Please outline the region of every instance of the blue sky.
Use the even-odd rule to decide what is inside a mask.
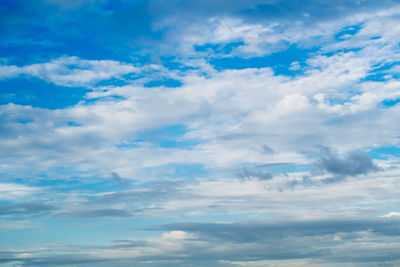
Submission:
[[[400,3],[394,0],[370,1],[212,0],[197,1],[59,0],[1,0],[0,8],[0,265],[5,266],[211,266],[400,266]]]

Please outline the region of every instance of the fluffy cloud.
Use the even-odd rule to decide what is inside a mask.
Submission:
[[[256,163],[291,161],[306,163],[303,152],[319,144],[335,147],[340,150],[349,150],[396,143],[395,133],[399,130],[397,124],[390,123],[398,116],[398,107],[380,107],[380,102],[389,97],[396,98],[398,82],[394,80],[363,83],[359,81],[368,75],[368,60],[362,51],[342,53],[331,56],[317,56],[311,62],[312,66],[319,69],[294,78],[274,75],[270,68],[218,71],[211,68],[205,78],[202,69],[180,74],[183,85],[176,88],[155,87],[151,88],[129,85],[122,87],[111,87],[96,95],[101,99],[90,104],[79,104],[68,109],[52,111],[8,104],[2,107],[8,139],[1,144],[3,151],[11,151],[8,147],[25,147],[9,153],[11,157],[20,157],[22,152],[26,157],[40,158],[44,165],[57,165],[57,158],[65,164],[101,169],[108,173],[112,169],[126,176],[134,175],[135,169],[124,164],[129,160],[141,166],[157,166],[173,162],[213,164],[219,166],[227,166],[240,162],[251,162]],[[156,144],[140,142],[133,146],[122,146],[142,137],[142,129],[155,129],[176,124],[184,125],[186,129],[181,140],[197,140],[197,144],[189,149],[177,147],[161,148]],[[267,144],[273,144],[274,154],[265,153],[263,147]],[[121,99],[102,99],[109,95],[120,95]],[[377,130],[364,135],[371,127]],[[124,165],[132,171],[120,169]],[[365,121],[366,116],[374,119]],[[22,124],[21,119],[30,121]],[[93,154],[97,155],[94,162]],[[354,95],[355,89],[359,94]]]

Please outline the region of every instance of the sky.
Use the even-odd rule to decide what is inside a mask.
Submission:
[[[0,266],[38,266],[239,267],[272,266],[400,266],[400,0],[340,0],[330,1],[308,0],[130,0],[0,0]]]

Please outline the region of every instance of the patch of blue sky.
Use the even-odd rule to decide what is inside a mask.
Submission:
[[[393,68],[400,65],[400,63],[396,62],[391,62],[389,63],[376,65],[371,67],[373,68],[368,74],[365,78],[362,79],[362,83],[364,81],[384,81],[395,78],[400,78],[400,77],[399,73],[393,72]]]
[[[25,118],[27,119],[20,119],[16,121],[17,123],[24,124],[28,124],[34,122],[34,120],[30,118]]]
[[[204,52],[209,53],[209,56],[226,55],[228,55],[232,53],[233,49],[244,45],[244,41],[236,41],[238,42],[233,42],[225,44],[218,44],[208,43],[201,45],[195,45],[193,49],[197,52]]]
[[[380,147],[370,149],[367,153],[374,159],[379,159],[386,160],[392,158],[400,158],[400,147],[398,146],[384,146]]]
[[[335,40],[340,41],[345,40],[352,36],[356,35],[362,28],[363,25],[361,24],[356,24],[358,25],[353,25],[347,26],[342,29],[337,33],[335,35]]]
[[[92,105],[95,104],[100,101],[103,102],[111,101],[112,102],[118,102],[122,100],[126,100],[127,98],[123,96],[119,95],[106,95],[108,96],[97,97],[93,97],[95,98],[85,96],[85,98],[80,101],[80,104],[88,105]]]
[[[67,126],[72,127],[78,127],[83,125],[72,121],[68,121],[67,124]]]
[[[159,143],[159,146],[163,148],[176,148],[190,150],[202,143],[202,141],[197,139],[177,140],[169,139],[171,140],[164,140]]]
[[[157,61],[158,63],[162,63],[164,67],[168,68],[170,70],[175,70],[179,71],[184,72],[192,70],[198,69],[198,67],[189,65],[190,61],[191,60],[187,61],[186,59],[182,59],[177,57],[171,56],[160,56],[153,60]]]
[[[44,172],[33,174],[25,178],[21,178],[17,181],[19,183],[35,187],[51,188],[57,190],[68,192],[75,191],[82,191],[98,193],[116,190],[117,191],[127,187],[130,184],[136,183],[133,177],[121,177],[122,183],[113,179],[111,168],[109,172],[93,173],[90,171],[81,171],[71,167],[64,166],[62,167],[58,167],[50,168]],[[11,181],[15,182],[18,180],[14,179]]]
[[[110,79],[97,82],[95,86],[96,87],[109,86],[113,86],[120,87],[125,86],[129,84],[130,84],[130,82],[124,79],[114,78]]]
[[[333,51],[329,51],[327,52],[322,49],[320,54],[326,56],[330,57],[335,55],[339,53],[345,53],[354,52],[358,52],[364,49],[363,47],[358,47],[354,48],[343,48]],[[315,69],[317,69],[316,67]]]
[[[371,37],[370,40],[377,40],[383,38],[380,36],[373,36],[375,37]]]
[[[320,49],[316,47],[314,48],[304,49],[300,48],[295,45],[291,45],[287,50],[278,52],[268,55],[260,57],[245,58],[239,57],[232,57],[214,58],[209,61],[217,70],[230,69],[262,68],[268,67],[272,68],[277,75],[282,75],[293,76],[304,73],[302,67],[306,66],[306,61],[312,54],[317,52]]]
[[[25,229],[18,229],[11,231],[4,231],[0,232],[0,247],[19,248],[39,247],[58,246],[61,239],[63,244],[84,245],[88,246],[95,245],[110,245],[110,240],[121,240],[130,237],[135,237],[135,219],[119,218],[94,218],[70,218],[54,217],[50,219],[42,218],[31,218],[33,227]],[[20,242],[20,236],[24,236],[24,242]],[[37,224],[41,228],[35,228]]]
[[[80,87],[68,87],[58,86],[33,77],[28,78],[24,77],[20,77],[3,80],[0,80],[0,104],[6,104],[11,103],[28,106],[50,109],[60,109],[75,105],[79,102],[88,91],[88,89]]]
[[[137,1],[133,2],[117,1],[119,4],[107,1],[102,5],[84,5],[78,10],[57,10],[56,5],[27,5],[28,7],[13,6],[5,13],[1,22],[10,17],[9,22],[4,24],[0,32],[3,33],[0,46],[0,57],[8,58],[11,54],[13,63],[26,64],[40,60],[48,61],[50,59],[64,55],[72,55],[87,59],[100,60],[106,55],[108,59],[130,62],[133,58],[136,62],[144,59],[140,56],[143,49],[143,42],[150,46],[155,46],[164,34],[162,30],[158,31],[153,30],[151,26],[151,18],[148,14],[146,1]],[[18,19],[18,25],[13,24],[16,15]]]
[[[387,73],[373,73],[375,74],[370,74],[363,78],[362,81],[362,82],[366,81],[381,82],[388,81],[386,80],[393,78]]]
[[[9,11],[15,8],[17,8],[21,6],[21,3],[20,3],[16,1],[5,0],[1,2],[0,3],[0,10]]]
[[[381,104],[385,107],[392,107],[398,104],[399,102],[400,104],[400,98],[395,98],[397,99],[387,99],[381,102]]]
[[[118,191],[127,187],[128,183],[124,184],[119,183],[113,180],[111,174],[107,176],[99,178],[100,177],[96,177],[76,178],[78,177],[67,179],[69,180],[62,179],[42,180],[38,180],[35,184],[35,186],[42,187],[49,187],[56,191],[65,192],[78,192],[76,191],[84,192],[101,193],[103,192]],[[88,196],[88,199],[95,199],[95,196]]]
[[[128,8],[133,5],[132,4],[131,1],[121,0],[115,0],[111,1],[106,1],[100,5],[103,10],[112,11],[123,11],[127,8]],[[136,5],[141,3],[142,4],[149,2],[147,1],[149,0],[135,0],[134,3]]]
[[[131,84],[134,83],[138,82],[140,85],[142,82],[142,80],[146,80],[148,77],[148,75],[152,75],[152,73],[130,73],[123,75],[121,78],[122,80],[127,82]]]
[[[183,136],[189,131],[186,126],[181,124],[176,125],[170,125],[158,128],[152,129],[146,129],[140,132],[137,138],[133,140],[133,142],[127,144],[130,146],[136,143],[138,146],[142,142],[146,142],[158,147],[168,148],[191,149],[202,142],[198,139],[187,139]],[[118,146],[122,148],[124,147],[123,143]]]
[[[125,140],[122,142],[115,144],[114,146],[118,148],[123,150],[126,149],[138,148],[142,146],[142,143],[146,140],[142,139],[138,138],[139,139]]]
[[[150,87],[148,88],[155,87],[169,87],[173,88],[182,86],[184,84],[178,80],[172,79],[166,79],[164,80],[155,80],[147,82],[144,85],[144,87]]]
[[[119,55],[118,52],[108,47],[98,45],[94,40],[86,36],[78,37],[61,36],[59,37],[52,36],[46,39],[42,29],[37,29],[35,30],[31,30],[34,36],[24,36],[17,42],[7,43],[9,42],[0,43],[0,58],[7,58],[8,63],[19,66],[43,62],[47,62],[53,59],[67,55],[72,55],[89,60],[98,60],[105,59],[103,55],[107,55],[107,59],[112,58],[120,61],[127,60],[126,52]],[[36,40],[37,36],[41,36],[42,40]],[[14,55],[11,58],[10,55]]]
[[[172,179],[176,180],[183,179],[186,181],[192,181],[198,178],[205,178],[209,177],[214,174],[214,170],[207,168],[201,163],[169,163],[163,165],[152,167],[143,168],[143,175],[149,175],[161,180],[166,179]]]

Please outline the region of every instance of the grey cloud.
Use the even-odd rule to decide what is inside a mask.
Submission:
[[[107,217],[129,217],[142,216],[148,212],[160,209],[156,205],[169,200],[173,198],[178,199],[192,198],[196,195],[181,191],[178,187],[182,186],[183,182],[173,181],[161,181],[159,182],[149,182],[143,185],[142,187],[131,190],[125,190],[109,193],[99,197],[82,201],[79,206],[79,210],[74,208],[55,215],[56,217],[71,218],[84,218]],[[116,209],[114,205],[124,205],[124,208],[120,208]]]
[[[306,258],[311,259],[317,259],[322,262],[333,263],[337,262],[360,263],[365,262],[373,265],[379,262],[387,262],[400,259],[399,246],[383,248],[378,246],[385,244],[397,244],[396,241],[400,235],[400,225],[398,219],[394,220],[363,220],[359,220],[303,221],[267,223],[259,222],[235,223],[180,223],[165,225],[160,229],[185,231],[196,235],[199,240],[210,242],[215,246],[220,245],[231,246],[231,250],[223,255],[217,255],[221,258],[228,258],[232,260],[267,260],[298,259]],[[246,244],[254,249],[236,250],[236,245]],[[358,243],[363,244],[366,240],[374,240],[365,246],[358,246]]]
[[[287,162],[275,162],[273,163],[267,163],[254,166],[250,167],[243,167],[237,170],[236,171],[236,175],[240,177],[242,179],[249,179],[254,178],[262,180],[268,180],[273,178],[273,175],[269,172],[263,169],[265,169],[279,167],[283,167],[288,166],[295,165],[295,163]]]
[[[120,177],[118,173],[114,172],[111,172],[111,176],[114,181],[122,185],[129,185],[128,181]]]
[[[10,263],[19,264],[15,266],[29,266],[33,267],[52,266],[64,266],[69,267],[73,266],[98,267],[107,267],[111,266],[116,267],[126,267],[130,266],[141,267],[176,267],[199,266],[222,267],[232,267],[230,263],[217,262],[204,259],[200,259],[194,263],[199,265],[188,265],[188,263],[181,260],[165,258],[160,259],[149,257],[141,259],[130,259],[132,258],[124,259],[125,258],[117,259],[102,259],[91,256],[67,253],[69,254],[47,255],[35,256],[35,258],[30,258],[26,257],[23,259],[8,258],[2,259],[0,257],[0,263]]]
[[[216,139],[224,141],[237,140],[245,139],[255,137],[261,136],[260,134],[248,133],[237,133],[233,134],[228,134],[221,136],[220,136]],[[266,146],[266,147],[268,151],[268,146]]]
[[[2,256],[0,254],[0,262],[7,263],[12,263],[16,264],[11,266],[64,266],[77,266],[79,263],[79,266],[98,266],[99,263],[106,262],[110,263],[106,260],[96,258],[87,256],[80,253],[71,253],[61,254],[56,255],[48,254],[36,255],[32,257],[26,257],[22,260],[16,256],[20,253],[13,252],[15,253],[10,252]],[[30,253],[29,249],[26,253]]]
[[[354,176],[362,174],[367,174],[371,172],[378,171],[379,169],[368,154],[361,152],[352,152],[344,158],[341,158],[336,155],[327,147],[320,146],[320,157],[315,164],[318,169],[324,172],[328,172],[340,176]]]
[[[182,223],[168,224],[161,226],[161,229],[168,230],[176,230],[185,231],[197,234],[207,239],[212,238],[228,241],[237,242],[266,242],[270,240],[274,240],[284,238],[290,236],[313,236],[330,235],[338,233],[353,233],[363,231],[370,231],[377,234],[387,236],[400,236],[400,221],[397,219],[388,219],[360,220],[355,219],[351,220],[331,220],[275,222],[271,223],[265,222],[226,223]]]
[[[9,215],[40,215],[47,214],[52,211],[56,210],[56,207],[51,205],[39,203],[20,203],[16,204],[12,204],[0,205],[0,216]]]
[[[156,189],[146,190],[124,191],[108,194],[97,199],[92,200],[86,203],[89,205],[104,205],[116,203],[151,202],[157,202],[165,200],[177,195],[179,191],[169,188],[165,188],[160,190]]]
[[[70,218],[87,218],[106,217],[130,217],[135,215],[128,210],[120,209],[115,209],[107,208],[105,209],[90,209],[78,211],[73,211],[64,213],[57,215],[57,217]]]
[[[171,248],[166,251],[158,247],[159,241],[153,238],[149,240],[117,240],[109,246],[93,247],[69,247],[68,254],[48,255],[43,253],[18,259],[23,266],[33,266],[78,264],[84,266],[149,266],[161,267],[172,266],[232,266],[231,262],[240,261],[283,260],[314,262],[321,264],[354,264],[358,266],[378,266],[382,264],[393,266],[400,258],[400,246],[397,241],[400,234],[400,221],[396,219],[365,219],[351,219],[308,221],[276,221],[272,222],[258,221],[234,223],[176,223],[163,225],[148,230],[165,231],[184,231],[191,234],[183,240],[174,240],[178,249]],[[154,253],[137,254],[128,255],[122,259],[118,258],[96,257],[101,254],[102,249],[125,252],[138,250],[153,251]],[[0,257],[3,262],[16,261],[16,253],[2,253]],[[96,253],[86,253],[95,249]]]
[[[255,167],[262,168],[266,168],[281,167],[295,165],[295,163],[287,162],[277,162],[273,163],[267,163],[258,165]]]
[[[265,145],[261,148],[263,148],[263,152],[267,154],[274,154],[274,150],[270,147],[266,145]]]
[[[273,178],[273,175],[270,173],[269,172],[253,168],[248,167],[244,167],[237,171],[237,175],[242,179],[247,179],[256,178],[262,180],[268,180]]]

